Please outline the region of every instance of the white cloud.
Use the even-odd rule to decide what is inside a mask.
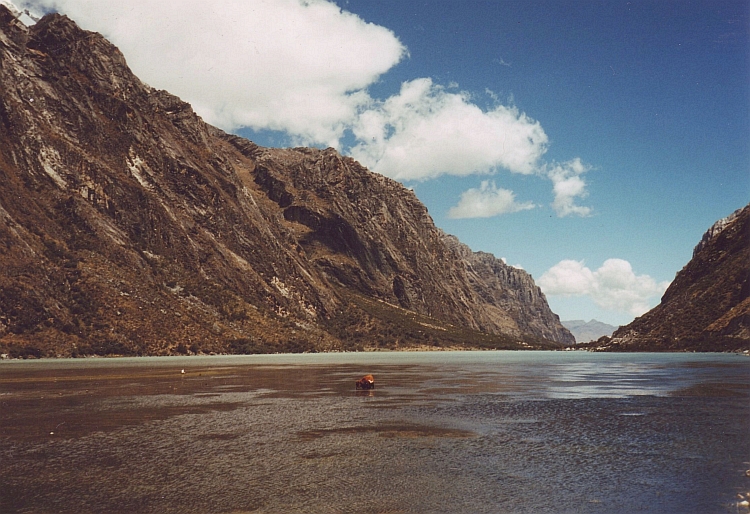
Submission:
[[[520,270],[524,270],[523,266],[522,266],[518,264],[516,265],[509,265],[509,266]],[[501,257],[502,262],[507,265],[508,265],[507,260],[505,257]]]
[[[122,50],[135,74],[153,87],[169,90],[191,104],[206,121],[231,132],[243,127],[284,131],[296,144],[333,146],[355,157],[372,170],[399,180],[428,180],[444,175],[466,176],[507,170],[513,173],[542,175],[552,180],[555,196],[553,206],[559,216],[588,216],[592,209],[575,204],[587,194],[582,174],[589,169],[578,159],[557,166],[542,163],[549,139],[540,124],[512,105],[502,105],[494,94],[495,107],[482,109],[455,82],[443,87],[424,77],[402,83],[399,93],[383,100],[372,98],[367,89],[409,53],[391,30],[368,22],[327,0],[143,0],[112,1],[90,0],[14,0],[16,5],[38,12],[55,10],[69,15],[85,29],[99,31]],[[502,212],[528,208],[530,204],[518,204],[502,190],[486,191],[468,191],[455,213],[463,212],[465,202],[482,198]],[[347,129],[356,137],[352,148],[341,148]]]
[[[547,175],[553,183],[553,190],[555,197],[552,205],[558,216],[561,217],[572,215],[576,215],[584,217],[591,215],[591,208],[575,204],[577,198],[585,198],[588,194],[586,187],[586,183],[582,177],[584,173],[590,170],[590,167],[583,164],[579,157],[565,163],[548,165],[545,170]]]
[[[537,282],[544,292],[549,295],[576,296],[585,295],[594,290],[596,280],[595,279],[593,273],[589,268],[585,267],[583,261],[567,260],[563,260],[544,273]]]
[[[535,208],[534,204],[530,202],[517,203],[513,192],[496,186],[494,182],[483,181],[478,189],[472,188],[462,193],[458,204],[449,210],[448,217],[453,219],[470,218],[485,218],[507,213],[511,213]]]
[[[154,87],[165,89],[187,101],[208,122],[230,131],[243,127],[284,130],[304,142],[337,146],[344,131],[371,100],[365,89],[406,55],[406,49],[389,29],[371,24],[325,0],[218,0],[211,2],[200,0],[134,0],[106,2],[91,0],[34,0],[23,5],[33,8],[54,9],[69,15],[84,28],[100,32],[120,48],[136,75]]]
[[[546,152],[548,139],[541,125],[513,107],[498,105],[492,110],[484,111],[470,101],[466,93],[450,93],[427,77],[403,83],[399,94],[373,105],[361,114],[353,131],[360,143],[351,149],[351,155],[373,170],[400,180],[418,180],[434,178],[446,174],[461,176],[492,172],[502,167],[514,173],[531,174],[537,169],[539,159]]]
[[[607,259],[596,272],[586,267],[583,261],[563,260],[544,273],[537,282],[545,294],[551,296],[588,296],[601,308],[634,316],[638,316],[651,309],[653,300],[661,296],[669,285],[667,281],[658,283],[648,275],[636,275],[628,261],[620,259]]]

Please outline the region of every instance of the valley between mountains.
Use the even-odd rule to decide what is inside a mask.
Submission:
[[[85,31],[65,15],[49,14],[28,28],[0,4],[0,354],[14,358],[129,355],[225,354],[414,349],[560,349],[576,343],[530,275],[486,253],[476,252],[436,227],[425,206],[404,185],[371,171],[333,149],[265,148],[204,123],[187,102],[145,84],[131,72],[122,53],[100,34]],[[734,351],[750,349],[750,206],[712,226],[654,310],[585,347],[611,351]]]

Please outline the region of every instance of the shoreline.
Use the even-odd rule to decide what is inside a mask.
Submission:
[[[560,349],[497,349],[478,347],[461,347],[457,346],[437,347],[429,345],[417,345],[419,346],[396,348],[366,348],[360,351],[344,350],[330,350],[318,352],[301,352],[255,353],[243,354],[213,353],[162,355],[87,355],[75,357],[69,356],[41,357],[28,356],[22,357],[11,357],[7,354],[0,354],[0,362],[33,361],[47,360],[56,361],[115,360],[121,359],[174,358],[234,357],[272,355],[279,356],[342,354],[352,354],[421,353],[501,352],[527,352],[531,353],[542,352],[559,352],[629,354],[731,354],[739,356],[750,357],[750,350],[716,351],[610,351],[604,352],[586,348],[567,347]]]

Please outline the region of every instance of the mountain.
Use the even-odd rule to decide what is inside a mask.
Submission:
[[[603,339],[592,345],[602,350],[615,351],[734,351],[750,349],[750,204],[714,224],[705,234],[695,249],[691,260],[677,275],[663,296],[659,305],[634,321],[614,332],[611,339]]]
[[[562,321],[563,326],[569,330],[573,335],[578,343],[583,343],[596,340],[604,336],[611,336],[617,327],[593,319],[587,322],[584,320],[576,320]]]
[[[574,341],[529,275],[487,254],[474,252],[437,228],[413,192],[332,149],[266,149],[204,123],[187,103],[166,92],[153,89],[133,75],[120,51],[99,34],[82,30],[67,17],[51,13],[27,28],[0,4],[0,273],[0,351],[14,356],[71,355],[163,355],[181,353],[238,353],[411,347],[552,348]]]

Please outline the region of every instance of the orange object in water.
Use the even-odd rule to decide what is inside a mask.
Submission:
[[[373,375],[365,375],[355,383],[357,389],[364,389],[366,390],[375,388]]]

